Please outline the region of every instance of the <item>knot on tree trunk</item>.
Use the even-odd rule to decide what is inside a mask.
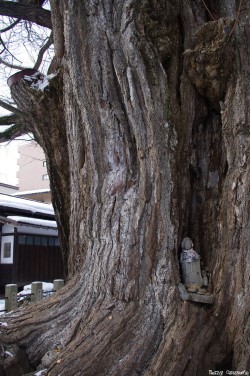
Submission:
[[[184,52],[184,66],[189,77],[192,83],[200,94],[204,97],[207,98],[214,109],[219,110],[219,102],[223,100],[226,92],[227,83],[232,70],[234,55],[233,45],[230,38],[230,32],[233,22],[233,20],[222,18],[217,21],[208,22],[199,28],[195,35],[195,45],[193,50],[189,49]]]

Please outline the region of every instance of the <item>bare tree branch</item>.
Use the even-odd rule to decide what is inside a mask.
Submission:
[[[0,43],[1,43],[3,47],[3,51],[0,52],[0,54],[4,52],[5,50],[8,51],[11,56],[17,60],[13,54],[11,53],[2,39],[0,35]]]
[[[35,5],[24,4],[8,1],[0,0],[0,15],[12,17],[25,20],[30,21],[38,25],[52,29],[51,16],[51,12],[42,8],[42,7]]]
[[[17,115],[23,115],[22,111],[19,110],[13,106],[8,104],[0,99],[0,106],[9,111],[12,112]]]
[[[7,62],[0,58],[0,63],[1,63],[6,66],[10,68],[21,70],[28,69],[32,68],[30,67],[24,67],[13,64],[11,64]]]
[[[0,126],[5,126],[12,125],[16,123],[18,119],[18,116],[14,114],[10,114],[12,115],[8,115],[2,116],[0,118]]]
[[[14,125],[10,127],[6,130],[2,132],[0,132],[0,143],[8,141],[11,141],[25,134],[26,133],[22,128],[22,127],[16,124],[14,124]]]
[[[52,32],[49,38],[42,48],[40,50],[38,55],[37,60],[33,68],[33,69],[38,70],[42,62],[44,54],[49,48],[53,43],[53,37]]]
[[[10,30],[18,24],[18,23],[22,20],[18,19],[17,20],[5,28],[0,30],[0,33],[6,32]]]

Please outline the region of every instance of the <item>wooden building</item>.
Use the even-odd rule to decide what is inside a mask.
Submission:
[[[41,203],[0,194],[0,243],[1,247],[0,262],[0,287],[2,288],[7,284],[14,283],[21,287],[34,281],[51,281],[54,279],[63,278],[63,264],[59,244],[57,228],[54,216],[54,212],[51,205]]]

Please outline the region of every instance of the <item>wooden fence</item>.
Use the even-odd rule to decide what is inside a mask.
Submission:
[[[18,307],[18,301],[22,298],[30,298],[30,302],[35,302],[43,299],[44,295],[56,292],[57,291],[64,286],[64,280],[60,279],[58,279],[53,281],[53,289],[50,291],[46,291],[48,290],[43,291],[43,286],[42,282],[33,282],[31,285],[31,293],[24,294],[20,295],[18,295],[18,286],[15,284],[9,284],[5,286],[5,310],[0,311],[3,312],[8,312],[12,311]]]

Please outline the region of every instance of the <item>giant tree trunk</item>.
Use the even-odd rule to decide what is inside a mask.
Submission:
[[[32,364],[37,365],[47,349],[58,348],[58,357],[48,366],[50,375],[206,375],[209,369],[244,369],[248,368],[249,324],[247,310],[249,299],[247,272],[249,268],[249,167],[249,133],[248,118],[249,86],[244,63],[247,58],[247,16],[250,7],[244,0],[236,28],[231,32],[234,23],[221,17],[233,18],[237,14],[235,1],[207,2],[217,21],[210,23],[202,2],[180,1],[79,1],[53,0],[51,5],[56,52],[62,63],[61,71],[44,93],[31,89],[25,80],[11,90],[19,107],[24,112],[37,140],[44,147],[48,160],[54,203],[62,237],[64,257],[68,270],[68,282],[66,287],[49,300],[20,311],[11,318],[8,327],[1,329],[3,342],[16,342],[25,349]],[[215,304],[210,306],[181,301],[176,284],[180,282],[178,255],[181,238],[189,235],[211,273],[210,291],[214,294]],[[195,41],[194,33],[199,30]]]

